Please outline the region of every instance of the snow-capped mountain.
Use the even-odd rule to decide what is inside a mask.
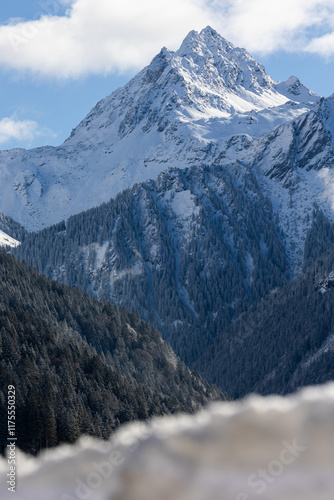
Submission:
[[[51,298],[43,307],[43,322],[39,320],[38,290],[46,280],[30,270],[24,285],[4,267],[4,309],[8,315],[8,360],[19,361],[19,341],[11,335],[13,327],[30,342],[35,332],[40,347],[41,328],[47,327],[47,362],[42,365],[47,395],[54,376],[72,356],[56,345],[54,364],[50,355],[50,336],[59,323],[60,340],[72,334],[82,335],[107,363],[111,362],[137,380],[136,369],[145,375],[150,361],[149,347],[143,341],[148,332],[140,317],[159,330],[183,362],[237,398],[252,391],[287,393],[299,386],[333,380],[334,352],[333,330],[334,216],[334,95],[324,100],[310,91],[294,75],[285,82],[275,82],[244,49],[236,48],[209,27],[198,33],[192,30],[176,53],[163,48],[153,61],[125,86],[99,102],[61,146],[0,152],[0,245],[13,246],[11,253],[46,276],[103,300],[94,303],[104,317],[97,317],[82,305],[83,294],[73,295],[55,283],[45,283]],[[166,360],[157,358],[157,373],[167,373],[161,392],[167,409],[181,408],[179,395],[169,400],[171,384],[178,380],[170,365],[180,372],[181,401],[193,402],[184,389],[186,373],[170,350]],[[81,421],[85,432],[91,428],[81,411],[51,413],[59,405],[55,399],[46,398],[54,444],[57,429],[72,429],[75,437]],[[122,413],[113,400],[107,414],[112,427],[135,416],[133,411]],[[124,390],[132,395],[139,414],[145,419],[158,404],[155,395],[144,411],[136,390]],[[97,358],[84,364],[84,374],[91,378],[93,368],[102,373]],[[210,395],[201,382],[193,380],[201,402]],[[32,364],[25,358],[24,374],[36,373],[35,353]],[[41,406],[35,398],[30,420],[35,422]],[[120,317],[129,317],[125,309],[135,313],[121,332]],[[94,415],[100,418],[95,397],[89,393]],[[121,307],[113,313],[114,324],[108,321],[112,303]],[[123,362],[126,345],[131,345],[129,363]],[[72,375],[72,365],[67,378],[84,394]],[[136,332],[140,323],[143,328],[143,340]],[[31,315],[33,330],[25,329]],[[104,419],[94,428],[103,431]],[[2,260],[13,258],[2,251]],[[16,276],[25,276],[22,265]],[[10,270],[19,264],[14,259]],[[145,384],[143,395],[151,388]]]
[[[139,130],[146,134],[152,131],[165,132],[161,137],[165,147],[177,130],[180,140],[182,135],[207,141],[214,132],[218,137],[231,136],[235,127],[240,134],[248,131],[257,136],[260,127],[246,127],[254,122],[261,121],[262,128],[267,131],[282,120],[286,121],[288,116],[295,116],[304,111],[317,100],[318,96],[294,82],[276,85],[259,64],[243,49],[236,48],[208,27],[199,34],[194,31],[189,33],[177,52],[170,52],[165,48],[153,59],[152,63],[123,88],[100,102],[74,131],[65,144],[93,143],[99,129],[99,142],[111,145]],[[262,113],[256,121],[255,116],[260,112],[269,108],[271,113]],[[285,117],[281,118],[282,108],[285,104]],[[296,101],[291,108],[290,100]],[[276,89],[281,86],[282,92]]]
[[[292,121],[277,127],[267,135],[247,142],[247,147],[236,152],[235,145],[229,146],[224,153],[229,160],[236,159],[251,166],[257,177],[265,194],[271,199],[275,212],[279,214],[280,224],[287,237],[287,250],[294,274],[298,274],[302,268],[305,238],[310,225],[310,216],[314,207],[314,203],[331,219],[333,218],[334,202],[334,94],[326,99],[320,99],[313,109]]]
[[[194,368],[203,352],[246,312],[313,263],[334,241],[334,231],[331,225],[334,210],[333,171],[334,98],[320,98],[304,87],[295,76],[284,82],[275,83],[245,50],[235,48],[209,27],[199,33],[191,32],[176,53],[163,49],[150,64],[124,87],[98,103],[60,148],[41,148],[30,151],[14,150],[0,154],[2,184],[2,209],[29,229],[56,224],[26,238],[13,253],[41,272],[68,285],[81,288],[97,297],[139,312],[142,317],[160,330],[183,361]]]
[[[264,70],[244,49],[234,47],[208,26],[199,33],[191,31],[177,52],[171,52],[164,47],[154,60],[125,86],[99,102],[60,147],[45,147],[29,150],[16,149],[0,153],[0,209],[30,230],[38,230],[73,214],[106,201],[134,183],[154,178],[161,172],[171,167],[182,168],[201,163],[212,164],[226,148],[227,141],[235,134],[242,134],[248,139],[261,136],[309,111],[319,97],[301,85],[298,79],[291,77],[287,82],[275,83]]]

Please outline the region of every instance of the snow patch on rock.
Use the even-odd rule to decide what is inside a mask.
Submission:
[[[4,232],[0,230],[0,246],[3,246],[16,247],[21,244],[20,243],[20,242],[10,236]]]

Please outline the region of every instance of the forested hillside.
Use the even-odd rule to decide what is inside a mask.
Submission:
[[[1,446],[3,451],[7,436],[7,385],[16,386],[16,433],[18,437],[18,446],[24,450],[34,452],[45,446],[54,446],[62,442],[73,442],[82,432],[105,438],[121,424],[132,420],[145,419],[153,415],[169,414],[179,411],[191,412],[212,400],[222,398],[221,393],[188,370],[177,358],[168,344],[163,341],[159,333],[142,321],[136,313],[130,314],[123,308],[118,309],[105,301],[98,301],[79,290],[74,290],[50,280],[21,264],[14,257],[0,251],[0,406]]]
[[[207,379],[225,388],[234,397],[240,397],[251,392],[258,392],[262,394],[278,393],[283,394],[291,392],[302,386],[318,384],[334,379],[334,267],[333,226],[317,209],[313,215],[313,222],[306,241],[305,264],[314,261],[301,275],[283,288],[274,290],[255,307],[253,306],[230,326],[218,335],[215,342],[208,348],[196,366]],[[315,258],[321,255],[326,246],[330,249],[314,262]]]
[[[9,235],[20,242],[22,242],[29,233],[27,232],[23,226],[10,217],[6,216],[0,209],[0,230]]]
[[[49,277],[70,285],[79,287],[93,295],[123,306],[132,311],[137,310],[144,319],[163,332],[178,355],[191,367],[206,347],[211,344],[217,333],[227,326],[252,304],[256,303],[272,289],[288,282],[289,274],[284,245],[284,236],[279,229],[270,201],[264,198],[253,173],[234,163],[229,170],[218,165],[195,167],[183,170],[175,169],[161,175],[155,180],[136,185],[105,204],[72,217],[66,222],[30,235],[13,253]]]

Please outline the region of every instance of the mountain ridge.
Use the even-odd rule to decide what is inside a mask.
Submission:
[[[127,84],[99,102],[74,130],[69,138],[59,147],[44,147],[26,151],[18,149],[0,152],[0,208],[30,231],[37,230],[106,201],[134,183],[149,180],[170,167],[184,168],[196,162],[211,163],[225,146],[223,141],[240,132],[252,138],[265,134],[276,126],[292,119],[311,109],[319,96],[309,93],[309,102],[302,102],[296,94],[285,95],[278,93],[277,86],[260,65],[243,49],[235,48],[209,27],[199,33],[191,31],[179,51],[173,52],[164,49],[136,76]],[[289,86],[284,86],[286,94]]]
[[[50,208],[58,204],[63,212],[51,213],[53,218],[79,210],[61,222],[29,235],[13,253],[51,278],[84,290],[94,296],[139,312],[144,319],[162,331],[180,357],[191,367],[196,366],[204,349],[210,348],[222,332],[229,332],[240,316],[303,272],[333,240],[330,226],[334,211],[333,166],[334,105],[332,97],[320,99],[303,86],[296,76],[291,77],[285,82],[275,83],[244,49],[235,48],[209,27],[199,32],[191,31],[177,52],[171,52],[164,47],[154,60],[125,86],[99,102],[76,128],[64,145],[57,150],[57,162],[44,163],[43,151],[26,152],[23,170],[14,178],[14,187],[31,211],[31,220],[50,222]],[[325,221],[314,230],[313,214],[316,207]],[[39,153],[39,175],[33,173],[32,155]],[[43,186],[43,174],[47,182],[52,168],[52,184]],[[93,204],[97,207],[79,211]]]

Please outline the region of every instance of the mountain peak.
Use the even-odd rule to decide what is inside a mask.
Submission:
[[[207,72],[210,81],[212,75],[216,74],[217,78],[214,79],[214,90],[216,90],[217,81],[226,88],[232,89],[241,88],[257,93],[270,88],[274,82],[266,73],[264,67],[255,60],[245,49],[237,47],[223,37],[211,27],[209,25],[200,32],[192,31],[187,35],[178,51],[174,55],[182,59],[182,66],[187,66],[187,61],[191,62],[188,66],[192,73],[196,72],[199,73]]]
[[[301,82],[296,76],[292,75],[286,81],[278,82],[275,86],[276,90],[290,99],[305,103],[315,103],[319,98],[319,96],[306,87]]]
[[[266,73],[264,68],[245,49],[236,47],[208,26],[199,32],[191,31],[186,37],[178,51],[171,51],[164,47],[154,59],[126,85],[100,101],[77,126],[63,145],[53,149],[47,148],[40,150],[2,152],[0,160],[5,167],[8,189],[2,188],[0,206],[6,213],[33,230],[40,228],[41,220],[45,226],[107,200],[134,183],[152,178],[170,167],[185,168],[197,162],[212,162],[219,149],[224,148],[223,141],[235,135],[253,137],[265,135],[276,126],[295,118],[312,107],[315,99],[305,87],[298,95],[291,93],[298,79],[288,84],[277,84]],[[78,183],[85,188],[77,190]]]
[[[290,85],[293,85],[297,83],[298,84],[300,84],[300,80],[294,75],[292,75],[287,79],[286,83]]]
[[[155,144],[178,137],[177,143],[182,142],[179,137],[197,136],[201,142],[205,125],[205,142],[209,137],[215,140],[219,131],[219,137],[242,132],[252,135],[261,134],[274,126],[305,111],[303,102],[313,101],[308,90],[302,87],[303,95],[296,96],[300,83],[297,77],[287,83],[276,84],[272,78],[266,74],[265,68],[254,59],[245,49],[234,46],[210,26],[199,31],[190,31],[177,51],[170,51],[165,47],[153,58],[152,62],[137,75],[123,88],[118,90],[100,102],[75,129],[65,144],[94,148],[97,144],[110,150],[124,138],[138,134],[159,133],[154,139]],[[217,120],[212,132],[207,127],[213,120]],[[267,109],[271,110],[268,116]],[[288,106],[281,109],[289,102]],[[246,125],[240,128],[240,124]]]
[[[209,47],[215,47],[217,46],[224,49],[224,51],[229,52],[233,49],[234,49],[234,45],[223,37],[215,30],[212,27],[208,26],[202,30],[199,34],[199,35],[205,42],[208,48]]]
[[[214,29],[209,25],[207,26],[201,30],[200,34],[205,36],[208,35],[210,36],[222,38],[220,34]]]
[[[177,53],[181,57],[193,52],[203,56],[208,54],[209,52],[214,53],[218,51],[221,52],[230,53],[234,49],[234,45],[222,37],[219,33],[209,26],[198,32],[194,30],[190,31],[182,43]]]

